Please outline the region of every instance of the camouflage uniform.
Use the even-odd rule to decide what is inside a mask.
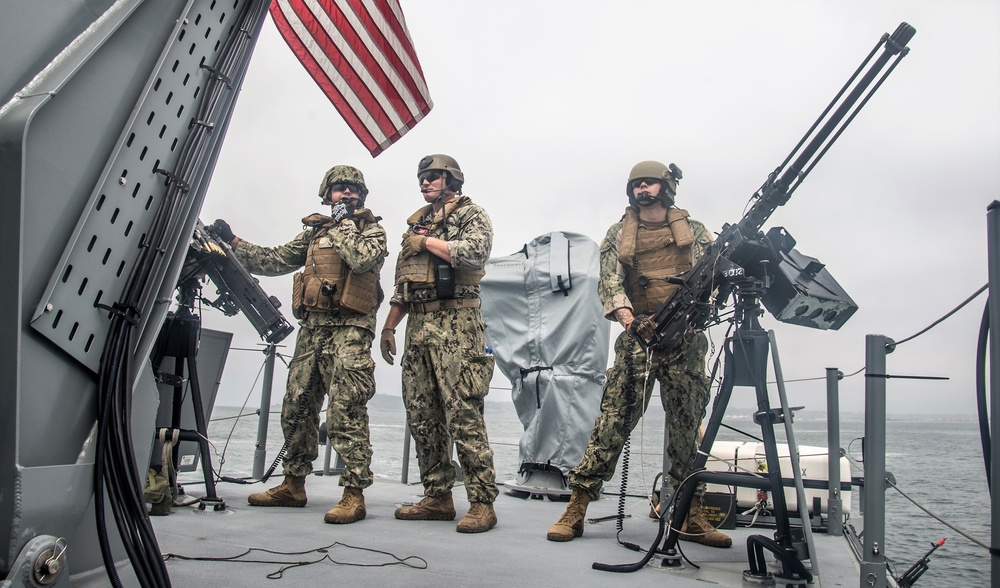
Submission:
[[[494,367],[493,357],[484,355],[485,346],[484,335],[486,326],[478,307],[441,309],[421,313],[408,303],[436,301],[435,287],[409,290],[397,283],[391,303],[409,307],[402,364],[402,390],[409,426],[415,442],[421,478],[427,496],[438,497],[450,491],[456,481],[456,473],[451,461],[451,440],[455,443],[459,460],[464,472],[467,495],[470,502],[493,503],[497,495],[492,449],[489,445],[484,418],[484,399],[487,394]],[[491,220],[480,206],[471,203],[456,209],[448,218],[445,232],[439,237],[447,241],[453,267],[458,270],[478,270],[483,268],[490,255],[493,234]],[[479,285],[456,285],[455,299],[479,299]],[[437,227],[441,225],[428,216],[421,224]]]
[[[645,377],[647,356],[634,337],[624,331],[615,342],[615,364],[607,371],[601,410],[581,463],[568,474],[570,488],[586,490],[592,500],[598,498],[604,482],[611,479],[625,442],[649,403],[654,381],[659,381],[662,406],[669,416],[667,424],[669,437],[668,454],[672,464],[668,479],[674,488],[684,478],[697,449],[697,432],[703,418],[709,398],[709,383],[704,364],[707,351],[707,339],[703,333],[693,334],[678,346],[669,350],[654,349],[649,364],[649,379]],[[624,288],[625,272],[618,259],[623,222],[611,226],[601,246],[599,294],[607,317],[613,320],[615,309],[632,307]],[[690,220],[695,239],[692,250],[694,260],[698,259],[713,239],[701,223]],[[699,495],[705,492],[702,484],[697,491]],[[641,221],[638,230],[646,230]]]
[[[307,476],[312,472],[312,463],[318,456],[318,439],[317,422],[324,397],[328,397],[327,429],[334,448],[344,461],[346,467],[340,477],[340,485],[362,488],[372,485],[373,477],[370,467],[372,452],[366,403],[375,394],[374,365],[371,355],[371,346],[375,331],[376,313],[375,309],[364,315],[345,310],[308,314],[300,321],[294,356],[289,366],[287,385],[282,407],[281,424],[288,445],[283,464],[284,475]],[[378,222],[367,224],[360,232],[353,221],[345,220],[334,226],[320,239],[329,239],[349,267],[355,272],[380,271],[387,253],[385,232]],[[288,274],[303,266],[314,229],[308,228],[287,244],[272,248],[258,246],[241,239],[233,251],[250,273],[269,276]]]

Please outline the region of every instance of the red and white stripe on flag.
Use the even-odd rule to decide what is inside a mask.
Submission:
[[[373,157],[377,156],[419,122],[433,106],[398,0],[273,0],[269,11],[280,33],[294,53]]]

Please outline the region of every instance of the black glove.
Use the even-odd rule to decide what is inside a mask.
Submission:
[[[235,236],[227,222],[221,219],[216,219],[214,223],[206,228],[206,231],[213,235],[214,235],[227,244],[231,244],[235,237]]]
[[[350,211],[344,202],[340,202],[334,205],[333,205],[331,210],[332,218],[338,223],[345,219],[350,215]]]

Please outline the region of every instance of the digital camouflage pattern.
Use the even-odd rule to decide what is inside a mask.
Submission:
[[[492,503],[497,495],[492,449],[489,445],[484,418],[484,399],[487,394],[494,367],[494,358],[484,355],[486,325],[478,308],[455,308],[423,313],[412,312],[408,315],[402,364],[402,390],[411,432],[415,441],[422,482],[427,496],[441,496],[453,487],[456,475],[451,459],[450,442],[454,441],[465,478],[466,491],[470,502]],[[493,234],[491,221],[483,208],[468,201],[445,218],[430,213],[423,221],[447,240],[453,268],[469,270],[483,269],[490,256]],[[405,306],[407,302],[422,302],[436,299],[436,289],[430,288],[414,291],[419,296],[406,300],[398,283],[391,302]],[[478,299],[480,288],[476,286],[456,286],[455,298]]]
[[[606,374],[601,410],[581,463],[569,473],[569,487],[587,490],[592,499],[597,499],[604,482],[612,478],[625,441],[648,406],[654,382],[659,381],[661,403],[667,415],[668,447],[671,469],[667,477],[674,488],[686,475],[697,448],[697,436],[709,399],[709,380],[705,372],[707,340],[703,333],[693,334],[672,350],[653,350],[648,362],[649,374],[646,378],[647,355],[629,333],[623,332],[615,342],[615,362]],[[600,247],[600,276],[598,291],[607,317],[614,321],[614,311],[620,308],[633,308],[625,292],[625,272],[618,260],[622,225],[620,221],[610,227]],[[695,262],[699,259],[713,239],[702,223],[689,219],[695,238],[692,250]],[[697,495],[704,494],[704,485],[699,485]],[[645,230],[640,220],[639,230]]]
[[[340,485],[364,488],[372,485],[373,477],[370,467],[372,452],[369,433],[369,420],[366,405],[375,392],[374,363],[371,355],[372,333],[365,329],[351,326],[321,326],[317,327],[300,327],[296,341],[295,354],[289,365],[288,381],[282,406],[281,423],[288,444],[282,469],[286,475],[307,476],[313,471],[312,463],[318,456],[318,418],[324,399],[328,399],[327,414],[327,430],[334,448],[344,461],[346,467],[340,477]]]
[[[338,183],[351,183],[359,185],[363,191],[360,195],[362,199],[367,196],[368,190],[362,172],[355,167],[343,165],[337,165],[328,170],[320,184],[318,194],[320,199],[325,201],[326,194],[331,185]]]
[[[604,482],[611,479],[626,440],[648,405],[655,381],[659,381],[661,402],[666,414],[669,439],[668,453],[672,465],[667,479],[674,488],[685,477],[696,452],[698,429],[704,417],[709,399],[709,381],[704,368],[707,340],[702,332],[670,351],[653,350],[649,378],[645,377],[647,357],[635,338],[623,331],[615,341],[615,362],[607,372],[600,413],[581,463],[569,473],[569,486],[586,490],[593,500],[598,498]],[[704,487],[700,484],[697,495],[704,494]]]
[[[364,315],[348,311],[309,313],[299,324],[294,356],[290,364],[281,418],[283,432],[288,443],[283,468],[285,475],[306,476],[312,471],[312,463],[318,456],[318,421],[324,398],[328,398],[327,429],[334,448],[346,464],[339,485],[363,488],[373,483],[370,465],[372,452],[366,403],[375,394],[374,363],[370,353],[375,330],[377,308]],[[387,253],[385,230],[377,222],[367,223],[361,231],[352,220],[344,220],[319,237],[335,248],[354,272],[380,271]],[[268,276],[284,275],[300,269],[305,262],[313,228],[308,228],[283,246],[262,247],[241,239],[233,253],[250,273]]]
[[[420,224],[431,229],[432,235],[447,241],[453,267],[459,270],[478,270],[484,267],[489,258],[492,247],[493,231],[491,220],[483,208],[469,200],[468,204],[459,207],[445,219],[440,212],[427,214],[420,220]],[[434,288],[426,288],[404,293],[400,284],[396,284],[390,303],[403,304],[407,302],[423,302],[436,299],[436,292]],[[480,293],[480,285],[456,285],[454,298],[478,298]],[[411,226],[403,236],[411,234]]]
[[[321,238],[330,245],[337,247],[340,255],[354,272],[380,271],[387,255],[387,243],[385,231],[378,223],[369,223],[360,231],[352,220],[344,220],[333,227]],[[250,273],[266,276],[284,275],[300,269],[305,262],[314,228],[307,228],[286,244],[276,247],[261,247],[241,238],[233,251],[236,257]],[[352,312],[310,313],[300,324],[312,326],[329,325],[346,325],[362,327],[374,333],[376,324],[376,309],[364,316]],[[360,209],[355,214],[362,214],[365,209]]]
[[[402,359],[402,390],[411,432],[415,442],[421,477],[427,496],[440,496],[454,487],[456,472],[451,460],[451,442],[453,439],[465,478],[465,485],[469,502],[492,503],[497,496],[493,452],[489,444],[484,418],[484,401],[494,369],[494,357],[484,355],[485,345],[484,334],[486,326],[478,308],[458,308],[425,313],[409,313],[406,329],[405,349]]]
[[[619,250],[622,238],[622,219],[611,226],[600,246],[600,277],[598,285],[598,293],[604,307],[605,316],[614,321],[613,312],[620,308],[634,309],[625,291],[625,269],[619,261]],[[695,220],[688,218],[695,240],[692,246],[693,261],[697,261],[704,254],[706,247],[714,241],[714,237],[710,234],[703,224]],[[643,224],[640,220],[640,230],[644,229]]]

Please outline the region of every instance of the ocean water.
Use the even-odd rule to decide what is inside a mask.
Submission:
[[[989,544],[990,501],[976,420],[897,420],[888,421],[886,466],[904,492],[927,509],[981,541]],[[938,540],[947,536],[947,543],[931,556],[930,568],[915,585],[927,588],[989,585],[989,559],[987,551],[923,512],[890,487],[886,495],[886,555],[893,563],[895,576],[903,572]],[[249,476],[252,472],[258,420],[253,408],[242,409],[230,407],[216,407],[208,431],[214,447],[213,467],[227,476]],[[402,446],[405,414],[399,397],[377,395],[369,405],[374,458],[372,468],[377,478],[395,481],[401,480],[403,464]],[[632,436],[628,494],[647,495],[662,461],[663,414],[655,401]],[[519,465],[518,443],[523,429],[511,402],[487,402],[486,421],[499,481],[516,479]],[[796,417],[794,431],[798,445],[826,446],[826,420]],[[860,461],[864,422],[856,419],[841,422],[841,446]],[[265,471],[283,443],[277,412],[270,415]],[[759,437],[759,428],[749,419],[726,420],[728,424]],[[723,429],[718,440],[751,441],[737,433]],[[409,483],[420,481],[415,456],[408,467]],[[605,487],[609,491],[619,490],[621,470],[617,474]],[[859,492],[852,492],[852,514],[859,513]],[[180,480],[196,480],[201,474],[185,473]],[[324,456],[322,450],[314,468],[322,469]],[[783,432],[779,427],[779,442],[783,442]],[[861,472],[852,468],[852,475],[861,476]]]

